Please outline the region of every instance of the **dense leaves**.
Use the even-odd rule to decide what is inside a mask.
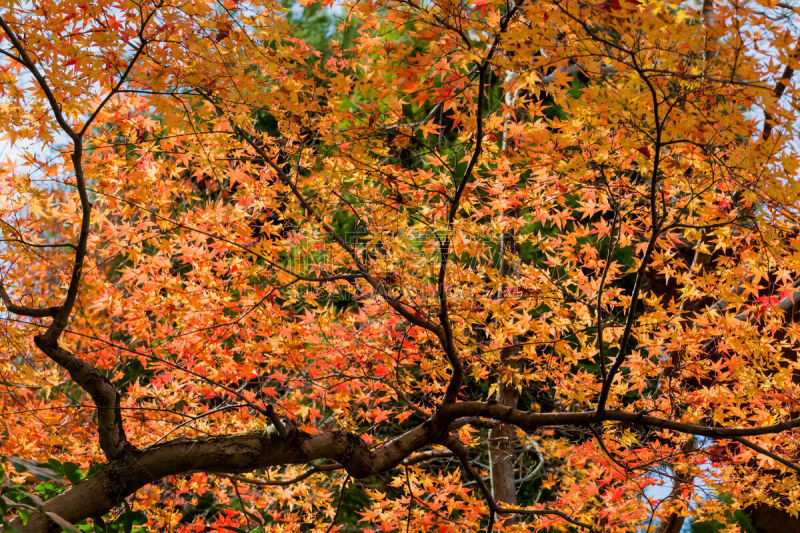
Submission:
[[[263,1],[93,1],[5,3],[1,11],[0,116],[11,149],[1,169],[3,348],[0,358],[0,451],[7,459],[1,502],[12,527],[41,532],[49,521],[100,531],[373,531],[574,530],[619,531],[679,527],[684,515],[697,517],[696,528],[751,528],[746,511],[763,505],[797,517],[800,378],[798,363],[798,159],[793,74],[798,62],[795,11],[773,2],[706,1],[701,7],[645,1],[477,2],[351,1],[328,5]],[[40,468],[59,475],[37,486]]]

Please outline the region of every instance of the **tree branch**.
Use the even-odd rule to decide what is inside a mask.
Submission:
[[[362,478],[385,471],[397,465],[416,450],[429,443],[437,432],[432,432],[429,423],[424,423],[371,451],[358,435],[337,431],[310,435],[297,430],[290,430],[285,437],[272,429],[242,434],[206,437],[193,439],[181,438],[142,450],[134,450],[109,462],[102,470],[45,503],[43,511],[55,513],[73,524],[88,517],[102,515],[140,488],[164,477],[198,472],[232,474],[244,473],[255,469],[294,464],[304,464],[323,459],[334,460],[353,478]],[[43,533],[51,530],[53,523],[44,515],[34,515],[24,527],[18,520],[14,525],[26,533]]]
[[[467,448],[458,440],[452,437],[444,443],[459,459],[463,467],[478,485],[481,492],[486,500],[490,510],[489,522],[486,529],[487,533],[491,533],[494,523],[494,518],[495,514],[512,514],[532,516],[545,516],[549,515],[558,516],[569,523],[585,529],[591,532],[596,530],[590,525],[572,518],[567,514],[561,511],[552,509],[519,509],[500,506],[494,498],[489,488],[482,477],[472,466],[469,461]]]
[[[54,117],[61,128],[73,141],[80,137],[67,122],[63,115],[60,104],[44,78],[30,57],[19,39],[4,19],[0,14],[0,27],[6,35],[14,48],[18,54],[18,58],[13,58],[18,61],[31,73],[40,89],[45,95]]]
[[[521,0],[510,8],[501,20],[494,40],[478,69],[478,82],[475,113],[476,127],[474,138],[475,145],[467,166],[450,203],[447,219],[448,232],[452,229],[459,207],[461,198],[469,182],[483,148],[483,111],[485,100],[485,82],[491,61],[498,48],[502,36],[511,20],[524,1]],[[454,342],[449,317],[446,283],[446,274],[451,242],[449,232],[440,240],[440,262],[437,280],[437,290],[439,301],[439,321],[441,330],[440,341],[452,369],[452,373],[440,405],[445,405],[455,402],[463,381],[464,369]]]
[[[10,296],[5,289],[2,281],[0,279],[0,298],[8,311],[14,314],[24,316],[36,318],[53,317],[58,311],[59,307],[38,308],[34,308],[16,304],[12,300]]]
[[[49,358],[69,372],[71,379],[90,394],[97,410],[97,428],[100,446],[108,459],[114,459],[135,449],[127,440],[120,410],[120,401],[121,395],[117,389],[98,369],[59,346],[57,342],[46,335],[34,336],[34,342]]]
[[[381,473],[402,464],[438,457],[438,453],[413,453],[429,445],[444,442],[457,457],[462,452],[449,440],[442,441],[442,432],[446,432],[449,422],[465,417],[480,417],[513,424],[528,432],[548,426],[593,426],[604,421],[616,422],[706,436],[733,439],[740,437],[775,433],[800,427],[800,418],[766,426],[743,428],[707,426],[674,421],[642,414],[608,409],[599,420],[595,411],[548,413],[527,412],[498,404],[478,402],[462,402],[443,407],[436,416],[372,450],[364,442],[359,435],[338,431],[310,435],[294,428],[288,428],[285,437],[270,427],[263,431],[192,439],[180,438],[142,450],[133,449],[112,459],[101,471],[45,503],[44,510],[56,514],[73,523],[91,516],[102,515],[141,487],[169,475],[180,475],[196,472],[236,474],[267,467],[309,463],[326,459],[338,464],[313,467],[319,470],[342,468],[352,477],[358,479]],[[570,522],[570,517],[557,511],[503,508],[495,506],[496,513],[535,514],[555,514]],[[48,531],[48,519],[41,515],[32,518],[22,530],[27,533]],[[66,359],[65,364],[84,363],[77,359],[69,361],[69,353],[57,347],[57,355]],[[775,459],[775,455],[754,444],[744,441],[753,449]],[[84,369],[79,368],[75,370],[79,378]]]

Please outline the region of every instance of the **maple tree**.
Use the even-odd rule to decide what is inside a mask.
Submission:
[[[643,0],[415,2],[354,0],[337,4],[339,20],[312,38],[286,5],[269,0],[81,0],[68,2],[4,3],[0,13],[0,118],[12,150],[1,170],[3,341],[0,400],[6,527],[22,530],[293,531],[651,530],[678,531],[685,516],[728,530],[745,526],[739,510],[777,512],[785,524],[799,513],[800,433],[799,299],[798,160],[793,74],[799,60],[793,10],[770,1],[706,1],[700,7]]]

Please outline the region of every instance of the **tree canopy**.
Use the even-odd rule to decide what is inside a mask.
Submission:
[[[764,509],[788,528],[800,511],[800,311],[800,197],[795,69],[800,59],[796,8],[769,0],[706,0],[700,5],[644,0],[355,0],[289,4],[271,0],[52,0],[3,3],[0,13],[0,123],[10,149],[0,168],[0,343],[0,508],[9,531],[656,531],[677,532],[688,515],[702,531],[765,531]]]

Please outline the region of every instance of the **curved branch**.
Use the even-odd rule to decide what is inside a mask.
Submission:
[[[605,420],[705,436],[735,439],[739,437],[775,433],[800,427],[800,418],[772,425],[748,428],[735,428],[708,426],[679,422],[647,415],[616,410],[606,410],[600,418],[595,411],[548,413],[527,412],[498,404],[478,402],[464,402],[445,406],[432,418],[395,438],[371,450],[357,434],[335,431],[311,435],[289,427],[283,436],[271,425],[264,431],[192,439],[182,438],[141,450],[132,449],[110,461],[101,471],[45,503],[43,511],[54,513],[73,523],[91,516],[102,515],[141,487],[169,475],[181,475],[196,472],[236,474],[267,467],[309,463],[326,459],[338,464],[315,467],[319,469],[342,468],[353,478],[362,478],[386,471],[399,465],[434,457],[413,453],[429,445],[445,443],[453,454],[463,460],[462,450],[446,437],[449,422],[468,416],[491,419],[513,424],[528,432],[547,426],[593,426]],[[555,511],[517,509],[494,506],[497,514],[556,514],[569,521],[570,516]],[[27,532],[48,532],[49,519],[43,514],[32,518],[21,531]],[[61,357],[73,357],[71,364],[83,363],[65,350],[55,347],[56,354]],[[758,453],[765,453],[748,442]],[[78,368],[75,373],[79,376],[84,369]]]
[[[359,436],[339,431],[310,435],[297,430],[289,430],[283,437],[271,426],[264,430],[242,434],[206,437],[193,439],[181,438],[140,451],[134,450],[109,462],[102,470],[45,503],[43,509],[45,513],[53,513],[72,523],[94,516],[101,516],[141,487],[170,475],[181,475],[196,472],[231,474],[244,473],[255,469],[294,464],[304,464],[323,459],[334,460],[352,477],[361,478],[393,468],[413,452],[433,440],[430,423],[424,423],[371,452]],[[32,517],[24,527],[17,521],[14,525],[25,533],[44,533],[50,530],[51,520],[41,513]]]
[[[97,428],[100,446],[108,459],[114,459],[134,449],[126,437],[120,409],[120,394],[116,387],[98,369],[59,346],[57,342],[46,334],[34,336],[34,343],[53,361],[68,371],[72,380],[89,393],[97,409]]]
[[[14,314],[24,316],[35,318],[53,317],[57,313],[59,309],[58,307],[39,308],[34,308],[16,304],[12,300],[5,288],[1,280],[0,282],[0,299],[3,303],[8,311]]]
[[[66,328],[78,295],[87,248],[91,222],[91,203],[88,195],[83,167],[83,135],[100,109],[122,84],[139,56],[140,50],[136,53],[119,83],[103,101],[80,132],[76,132],[65,119],[61,107],[47,81],[28,54],[20,40],[1,16],[0,27],[17,51],[22,64],[33,77],[50,105],[52,114],[64,133],[72,140],[73,147],[71,156],[80,206],[80,224],[77,242],[73,247],[74,255],[72,270],[65,297],[61,305],[43,310],[33,309],[14,305],[4,288],[0,287],[0,296],[9,311],[26,316],[39,317],[54,317],[45,333],[34,337],[35,344],[53,361],[67,370],[74,381],[90,394],[97,408],[97,428],[101,447],[107,458],[112,460],[134,449],[127,440],[120,410],[120,392],[98,369],[59,346],[58,339]]]

